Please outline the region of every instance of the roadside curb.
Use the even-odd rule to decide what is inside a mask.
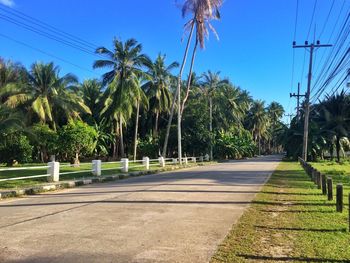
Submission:
[[[162,168],[153,170],[133,172],[127,173],[119,173],[115,175],[104,176],[94,177],[89,177],[75,180],[63,181],[56,183],[48,183],[20,189],[6,190],[0,190],[0,199],[19,197],[26,195],[33,195],[42,193],[52,191],[78,187],[91,184],[111,182],[126,179],[131,177],[135,177],[161,173],[170,171],[179,170],[201,166],[207,165],[211,165],[213,163],[201,163],[193,164],[185,166],[175,166]]]

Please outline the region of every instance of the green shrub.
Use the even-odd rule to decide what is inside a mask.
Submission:
[[[95,129],[87,124],[81,121],[71,121],[70,123],[64,126],[59,130],[58,135],[59,149],[62,158],[70,161],[75,163],[79,163],[79,158],[82,154],[85,158],[86,157],[92,154],[96,145],[95,143],[97,134]]]
[[[22,134],[16,132],[2,136],[0,146],[0,162],[6,163],[9,166],[11,166],[17,162],[21,163],[32,162],[32,157],[33,147],[26,136]]]

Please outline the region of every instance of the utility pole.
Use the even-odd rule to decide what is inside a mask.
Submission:
[[[290,93],[290,98],[295,97],[297,97],[297,118],[299,121],[300,109],[300,97],[304,97],[307,95],[301,94],[300,93],[300,83],[298,83],[298,90],[297,94],[293,93]]]
[[[292,118],[292,117],[295,115],[291,114],[284,114],[285,117],[289,117],[290,122],[291,124]]]
[[[305,48],[310,49],[310,57],[309,64],[308,79],[307,90],[305,98],[305,113],[303,140],[303,147],[302,156],[303,160],[307,161],[308,139],[309,126],[310,104],[310,93],[311,89],[312,71],[313,59],[313,55],[315,48],[327,47],[331,47],[333,45],[327,44],[320,44],[320,41],[318,40],[315,45],[314,43],[309,44],[308,41],[305,41],[305,45],[296,45],[296,43],[294,40],[293,44],[293,48]]]

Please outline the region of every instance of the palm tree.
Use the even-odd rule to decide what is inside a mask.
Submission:
[[[282,105],[279,103],[274,101],[272,102],[271,102],[267,109],[268,114],[272,125],[272,133],[275,134],[275,133],[279,119],[280,120],[284,113],[284,109]],[[272,138],[273,150],[276,151],[276,138]],[[270,143],[269,144],[270,146]]]
[[[241,90],[230,83],[223,83],[222,87],[218,93],[214,98],[213,103],[216,104],[216,111],[214,106],[213,111],[217,118],[218,128],[221,128],[228,131],[231,127],[238,127],[242,126],[242,122],[246,112],[243,106],[242,108],[242,103],[240,95],[241,95]]]
[[[258,145],[259,155],[261,155],[261,140],[263,136],[267,134],[267,128],[269,123],[268,116],[265,110],[265,102],[260,100],[256,100],[258,101],[254,101],[249,113],[248,118],[249,125],[251,129],[255,142],[259,144]]]
[[[346,137],[350,134],[348,132],[350,128],[350,99],[348,95],[347,96],[344,90],[339,93],[340,94],[327,95],[325,99],[321,104],[321,111],[320,113],[325,121],[321,125],[321,129],[325,130],[329,134],[335,137],[335,142],[337,157],[337,161],[340,162],[340,156],[341,144],[340,142],[342,137]]]
[[[196,53],[198,41],[203,49],[204,47],[204,39],[207,34],[208,36],[208,26],[215,34],[215,31],[210,23],[211,19],[220,17],[219,12],[219,8],[222,4],[222,0],[186,0],[182,7],[182,16],[185,17],[190,13],[192,17],[185,25],[185,32],[189,32],[189,35],[185,51],[180,69],[180,72],[178,76],[177,87],[173,100],[171,108],[170,116],[168,122],[165,139],[163,151],[163,157],[166,153],[168,140],[173,116],[175,107],[176,100],[177,100],[178,116],[178,154],[180,165],[182,162],[181,132],[181,87],[183,71],[187,60],[187,57],[195,26],[196,26],[196,40],[191,62],[191,69],[189,75],[190,79],[192,75],[192,71]],[[187,86],[188,88],[191,82],[191,81],[189,78]]]
[[[90,111],[79,97],[72,92],[73,86],[77,84],[77,78],[71,74],[67,74],[62,77],[59,76],[59,68],[51,62],[47,64],[37,63],[33,64],[28,75],[28,84],[14,94],[8,97],[6,104],[11,107],[22,105],[29,110],[29,114],[34,113],[42,123],[49,123],[52,129],[56,130],[57,124],[62,115],[69,119],[75,117],[79,117],[80,112],[85,112],[90,113]]]
[[[141,86],[142,86],[142,80],[140,79],[134,79],[135,83],[131,86],[134,88],[130,91],[133,93],[129,95],[135,99],[136,109],[135,123],[134,142],[134,149],[133,153],[134,161],[136,161],[137,152],[138,136],[138,132],[140,109],[140,104],[143,104],[145,108],[147,108],[149,104],[147,97],[144,92]]]
[[[178,62],[173,62],[168,65],[165,64],[166,56],[159,54],[151,67],[148,72],[151,78],[151,80],[144,84],[143,87],[149,99],[152,111],[155,116],[153,132],[153,138],[156,138],[158,135],[158,126],[159,118],[160,114],[164,112],[168,112],[170,107],[171,101],[171,94],[170,90],[171,80],[174,78],[170,71],[179,66]]]
[[[201,86],[203,90],[203,92],[208,99],[209,101],[209,129],[211,138],[210,149],[210,159],[213,160],[213,107],[213,98],[216,92],[221,88],[229,82],[226,80],[221,80],[219,74],[220,76],[220,72],[213,72],[209,71],[205,73],[202,75],[203,81],[202,85]]]
[[[8,132],[15,132],[23,129],[24,124],[23,123],[22,115],[18,112],[12,110],[4,105],[0,105],[0,136],[7,133]]]
[[[89,109],[91,113],[92,114],[88,116],[84,116],[87,118],[92,116],[92,120],[90,120],[90,124],[99,123],[100,119],[100,113],[102,110],[104,105],[104,101],[102,87],[101,83],[98,80],[94,79],[88,79],[90,80],[85,80],[82,84],[77,87],[76,91],[81,98],[82,98],[84,103]]]
[[[7,99],[13,92],[17,91],[20,86],[25,82],[25,78],[27,74],[27,73],[25,69],[22,65],[14,63],[10,61],[6,61],[0,58],[0,103],[4,103]]]
[[[137,81],[137,79],[145,75],[143,68],[151,66],[151,60],[144,54],[142,54],[142,45],[138,43],[135,39],[129,39],[123,43],[123,42],[117,39],[114,39],[113,44],[113,51],[110,50],[104,47],[97,48],[96,53],[103,55],[107,58],[105,59],[98,60],[93,63],[93,68],[112,68],[102,76],[104,86],[105,85],[109,85],[108,97],[103,113],[115,120],[115,124],[116,136],[119,136],[121,156],[125,157],[123,134],[123,124],[131,116],[130,105],[133,105],[134,98],[130,98],[131,90]],[[117,137],[115,143],[118,139]]]

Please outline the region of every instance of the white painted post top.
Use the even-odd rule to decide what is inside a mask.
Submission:
[[[122,172],[126,173],[128,172],[129,164],[129,159],[127,158],[122,158],[121,161],[122,168],[121,169]]]

